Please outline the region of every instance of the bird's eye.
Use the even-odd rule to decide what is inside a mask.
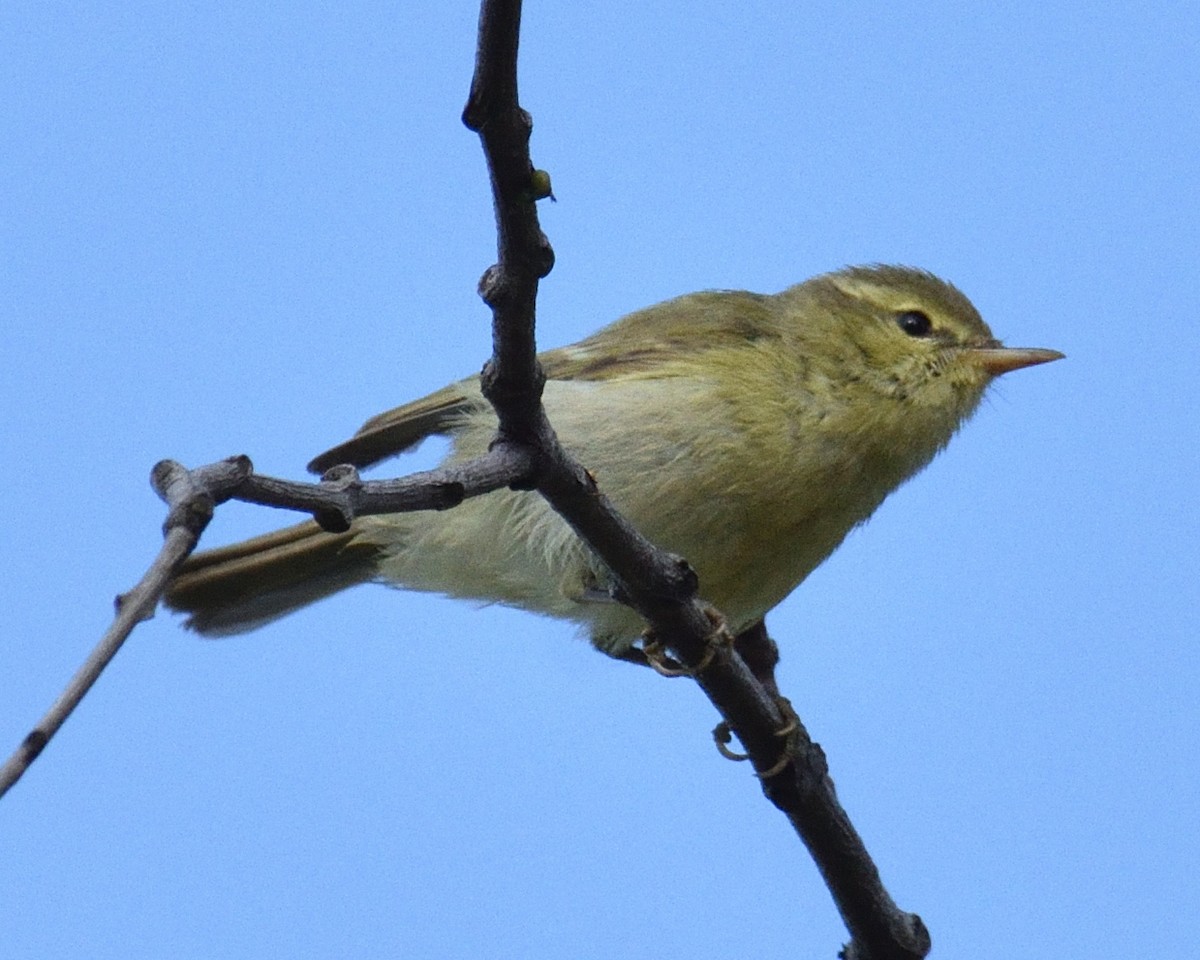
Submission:
[[[932,330],[932,322],[927,314],[921,311],[912,310],[899,313],[896,317],[896,321],[901,330],[909,336],[922,337],[929,335]]]

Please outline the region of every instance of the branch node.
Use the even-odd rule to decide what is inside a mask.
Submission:
[[[494,309],[502,301],[504,287],[502,272],[498,264],[493,264],[486,269],[482,275],[477,286],[478,293],[482,300],[490,307]]]
[[[164,536],[178,526],[197,538],[212,519],[215,505],[212,496],[204,491],[197,491],[181,503],[172,506],[163,525]]]
[[[688,597],[696,595],[699,591],[700,584],[698,575],[686,558],[677,555],[672,557],[672,561],[677,579],[676,589]]]
[[[350,464],[338,464],[326,470],[320,481],[321,486],[329,488],[341,496],[338,503],[332,506],[319,508],[313,512],[313,518],[322,529],[330,533],[343,533],[349,530],[356,514],[356,505],[362,489],[362,481],[357,468]]]
[[[49,737],[45,732],[39,729],[34,729],[24,738],[19,751],[27,765],[35,761],[47,744]]]
[[[114,596],[114,614],[119,615],[125,610],[127,605],[131,602],[136,602],[142,598],[134,596],[134,591],[128,591]],[[147,622],[154,618],[154,609],[144,610],[137,618],[137,622]]]
[[[326,470],[321,477],[320,482],[324,484],[335,485],[345,488],[361,479],[357,468],[350,464],[337,464]]]
[[[543,234],[539,239],[533,260],[533,265],[537,278],[543,278],[551,272],[555,263],[555,256],[552,246]],[[552,193],[550,199],[554,199]]]

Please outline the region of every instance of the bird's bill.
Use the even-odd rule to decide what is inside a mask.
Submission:
[[[1058,351],[1040,348],[975,347],[966,350],[966,358],[990,375],[995,376],[1018,369],[1063,359],[1065,355]]]

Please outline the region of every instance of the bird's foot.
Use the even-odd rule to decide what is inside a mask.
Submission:
[[[789,700],[777,694],[774,698],[784,720],[783,725],[774,732],[775,736],[783,740],[784,744],[779,757],[773,765],[764,770],[756,770],[755,775],[761,779],[768,779],[782,772],[792,763],[795,755],[796,735],[800,729],[799,718]],[[733,731],[729,724],[723,720],[712,732],[718,750],[725,758],[739,762],[751,759],[749,755],[733,750],[729,746],[733,736]]]

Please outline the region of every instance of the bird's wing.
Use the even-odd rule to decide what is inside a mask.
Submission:
[[[547,379],[604,381],[619,378],[655,377],[667,359],[675,360],[736,341],[743,343],[769,335],[772,325],[771,298],[756,294],[731,291],[711,291],[684,296],[629,315],[576,344],[539,354]],[[465,380],[371,418],[350,439],[317,456],[308,464],[308,470],[320,474],[338,463],[366,467],[410,449],[427,436],[446,433],[462,415],[481,401],[478,377]]]
[[[451,385],[419,399],[384,412],[368,420],[353,437],[315,457],[307,466],[313,473],[323,473],[334,465],[349,464],[364,468],[410,449],[428,436],[445,433],[454,420],[479,401],[478,389],[470,390],[477,380],[469,380]]]
[[[677,362],[712,350],[738,346],[773,335],[776,331],[775,298],[742,291],[706,291],[679,297],[630,314],[576,344],[542,353],[540,358],[549,380],[603,380],[662,376],[664,365],[676,370],[687,368]]]

